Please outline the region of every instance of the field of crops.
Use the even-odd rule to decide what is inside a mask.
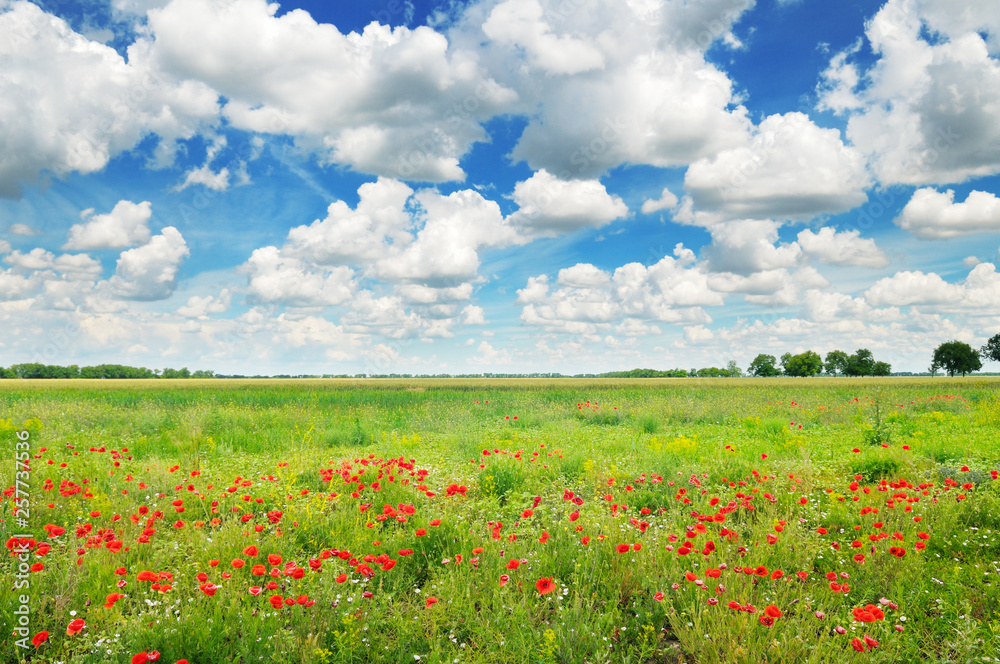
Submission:
[[[426,662],[1000,662],[1000,380],[940,379],[790,379],[326,381],[1,381],[0,394],[4,542],[0,661],[85,663]]]

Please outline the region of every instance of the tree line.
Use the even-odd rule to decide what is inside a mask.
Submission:
[[[876,360],[869,349],[862,348],[850,355],[840,350],[829,351],[825,359],[812,350],[797,354],[785,353],[779,359],[767,354],[759,354],[751,363],[748,371],[752,376],[763,377],[784,376],[806,377],[818,375],[824,371],[830,376],[888,376],[891,372],[891,364]]]
[[[862,348],[849,355],[842,350],[832,350],[823,358],[812,350],[797,354],[785,353],[779,357],[762,353],[755,357],[747,371],[749,375],[759,377],[788,376],[805,377],[818,375],[823,372],[832,376],[888,376],[892,372],[890,363],[876,360],[869,349]],[[553,378],[672,378],[695,377],[742,377],[744,373],[733,360],[724,368],[713,367],[661,370],[638,368],[627,371],[566,375],[559,373],[542,373],[420,374],[347,374],[252,376],[256,378]],[[104,364],[83,367],[23,363],[0,369],[0,379],[31,378],[143,379],[158,378],[246,378],[242,375],[217,375],[214,371],[165,368],[161,370],[115,364]],[[1000,362],[1000,334],[995,334],[981,349],[974,349],[969,344],[955,340],[943,343],[935,349],[929,370],[932,376],[943,370],[951,376],[979,371],[983,359]]]
[[[57,365],[46,365],[38,363],[13,364],[8,368],[0,367],[0,378],[45,379],[72,378],[99,379],[137,379],[160,378],[210,378],[215,377],[214,371],[199,370],[192,372],[187,367],[180,369],[166,368],[161,370],[115,364],[104,364],[80,367],[76,365],[63,366]]]

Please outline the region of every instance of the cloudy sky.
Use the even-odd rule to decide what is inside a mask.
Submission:
[[[262,0],[0,0],[0,366],[28,362],[189,367],[232,373],[592,372],[644,367],[746,366],[755,354],[869,348],[899,371],[924,371],[936,344],[954,337],[979,346],[1000,327],[1000,4],[993,0],[485,0],[365,0],[268,3]]]

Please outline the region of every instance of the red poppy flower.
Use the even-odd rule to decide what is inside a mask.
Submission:
[[[41,631],[35,635],[32,639],[32,644],[37,648],[49,638],[49,631]]]
[[[274,595],[268,599],[272,607],[277,610],[281,608],[284,602],[284,598],[280,595]]]
[[[268,563],[273,566],[277,566],[281,563],[283,559],[281,554],[268,554]]]
[[[663,592],[656,592],[654,596],[654,600],[658,601],[662,601],[663,600],[665,596]]]
[[[539,595],[544,595],[549,593],[555,590],[555,585],[552,578],[542,578],[537,581],[535,585]]]
[[[772,604],[770,604],[765,607],[764,613],[768,616],[772,618],[780,618],[783,614],[778,607]]]
[[[618,545],[617,545],[616,549],[619,554],[623,554],[627,553],[630,549],[631,547],[627,544],[620,544]]]
[[[211,583],[204,583],[199,585],[199,589],[206,595],[210,597],[215,595],[219,587]]]
[[[865,652],[866,648],[865,643],[858,638],[852,638],[851,644],[853,649],[859,652]]]
[[[774,618],[766,614],[762,614],[759,618],[759,623],[764,626],[771,627],[774,623]]]
[[[237,569],[242,568],[245,564],[245,562],[241,559],[236,558],[238,559],[234,559],[231,563],[232,567],[237,568]]]
[[[509,576],[503,573],[500,577],[499,583],[500,587],[502,587],[506,585],[509,581]]]
[[[140,652],[131,658],[131,664],[144,664],[149,661],[148,658],[148,653],[144,652]]]
[[[346,574],[343,573],[339,575],[335,579],[337,583],[342,583],[346,582],[348,578]]]
[[[520,565],[519,560],[515,559],[510,559],[505,567],[510,570],[516,570]]]
[[[879,644],[878,641],[866,634],[864,637],[864,641],[870,650],[871,649],[877,648]]]
[[[418,528],[415,532],[416,537],[421,537],[427,534],[427,531],[423,528]]]
[[[258,548],[254,545],[250,545],[243,550],[243,554],[249,557],[255,557],[258,553]]]
[[[67,635],[71,636],[78,633],[84,629],[85,625],[85,620],[77,618],[70,622],[67,628]]]
[[[438,603],[440,601],[435,597],[431,596],[426,599],[426,603],[425,608],[429,608],[434,604]]]
[[[140,572],[137,576],[137,581],[157,581],[159,577],[156,573],[151,571],[145,570]]]
[[[253,586],[249,587],[248,592],[252,595],[258,595],[262,592],[262,588],[259,586]]]

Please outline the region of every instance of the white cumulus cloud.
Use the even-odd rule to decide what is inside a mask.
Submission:
[[[120,200],[108,214],[92,215],[93,210],[86,210],[83,215],[84,223],[74,225],[70,228],[67,241],[62,249],[85,250],[115,248],[122,248],[146,243],[150,237],[148,222],[152,215],[151,202],[145,201],[137,204],[127,200]]]
[[[628,208],[620,197],[610,195],[603,184],[596,180],[563,180],[543,169],[533,174],[530,179],[516,184],[513,197],[519,208],[507,220],[528,235],[549,236],[571,232],[584,228],[599,228],[628,214]]]
[[[843,143],[837,130],[819,128],[805,115],[797,112],[767,117],[742,145],[725,150],[692,163],[685,174],[685,186],[696,210],[716,214],[725,219],[751,218],[806,219],[822,213],[834,214],[852,209],[868,200],[864,190],[869,184],[863,153]]]
[[[1000,232],[1000,198],[989,192],[972,190],[964,202],[955,203],[954,199],[955,191],[940,192],[932,188],[922,188],[916,190],[908,203],[894,221],[897,225],[921,239],[943,239],[983,232],[993,233]]]
[[[115,274],[109,281],[115,292],[124,299],[147,300],[158,300],[171,296],[176,286],[177,273],[183,260],[190,252],[182,235],[176,228],[169,226],[163,229],[160,235],[153,236],[148,243],[142,246],[122,252],[118,260]]]
[[[800,232],[797,236],[797,242],[805,253],[815,256],[822,263],[837,265],[875,267],[883,267],[889,264],[889,258],[876,244],[873,239],[860,237],[860,231],[854,230],[838,232],[832,227],[821,227],[817,233],[807,229]]]

